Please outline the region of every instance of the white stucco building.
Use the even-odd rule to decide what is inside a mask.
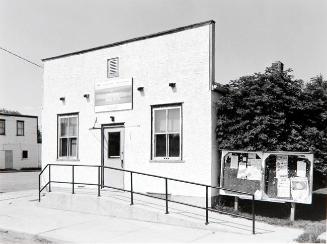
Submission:
[[[42,155],[43,168],[48,163],[104,165],[213,185],[218,185],[218,177],[219,167],[217,158],[216,137],[215,103],[219,94],[213,89],[214,79],[214,37],[215,25],[213,20],[205,22],[81,51],[44,59],[44,89],[42,119],[43,132]],[[163,193],[165,188],[162,179],[155,179],[144,176],[134,176],[134,191],[157,193]],[[204,196],[204,188],[171,181],[168,193],[176,195]],[[129,189],[130,174],[105,170],[104,175],[104,184]],[[97,182],[97,169],[75,167],[76,182]],[[51,169],[52,181],[71,181],[71,168],[55,167]]]
[[[4,113],[0,113],[0,169],[11,169],[34,168],[40,167],[40,155],[41,153],[39,145],[37,141],[38,117],[36,116],[24,115],[20,115]]]

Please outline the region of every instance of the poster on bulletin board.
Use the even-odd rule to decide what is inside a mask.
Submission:
[[[248,159],[247,168],[247,179],[250,180],[255,180],[260,181],[262,176],[261,167],[261,159],[251,158]]]
[[[300,177],[305,177],[306,175],[306,165],[305,161],[299,160],[301,161],[297,161],[297,176]]]
[[[288,159],[287,155],[277,155],[276,158],[276,176],[277,178],[286,177],[288,176]]]
[[[286,177],[281,177],[277,179],[277,196],[280,198],[289,198],[290,196],[290,179]]]
[[[291,190],[292,198],[298,202],[305,202],[309,197],[309,190],[308,179],[305,177],[295,177],[291,178]]]

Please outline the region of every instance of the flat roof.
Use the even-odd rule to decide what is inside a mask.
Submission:
[[[4,116],[19,117],[34,118],[38,118],[38,116],[28,115],[16,114],[6,113],[0,112],[0,115]]]
[[[109,44],[96,47],[88,49],[86,49],[74,52],[68,53],[61,55],[51,57],[42,59],[43,62],[46,61],[62,58],[74,55],[82,54],[85,53],[102,49],[117,46],[128,43],[143,40],[160,36],[174,33],[179,32],[186,30],[204,26],[207,25],[214,24],[215,22],[214,20],[210,20],[208,21],[202,22],[186,26],[176,28],[165,31],[160,32],[148,35],[138,37],[122,41],[116,42]]]

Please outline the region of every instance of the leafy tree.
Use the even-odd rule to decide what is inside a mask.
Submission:
[[[323,80],[323,76],[319,75],[311,79],[311,82],[307,84],[303,92],[302,98],[303,110],[302,130],[302,134],[310,150],[314,151],[316,160],[315,165],[316,169],[325,172],[327,171],[327,81]]]
[[[37,132],[37,143],[42,143],[42,133],[38,127]]]
[[[17,111],[10,110],[4,109],[6,108],[1,108],[0,111],[0,113],[10,114],[15,115],[20,115],[21,113]]]
[[[292,145],[292,149],[301,147],[300,143],[297,123],[295,123],[299,114],[299,104],[303,82],[299,80],[293,80],[290,74],[291,70],[279,71],[272,68],[267,68],[264,74],[259,73],[249,76],[244,76],[237,80],[231,81],[230,84],[223,86],[228,89],[226,95],[219,101],[218,106],[217,136],[219,148],[255,150],[290,150],[290,142],[297,141],[296,145]]]
[[[306,86],[303,81],[294,79],[291,74],[292,70],[290,69],[284,71],[271,67],[267,67],[264,73],[257,73],[234,80],[222,87],[227,91],[218,103],[217,125],[216,130],[218,145],[219,149],[252,150],[314,151],[318,166],[319,162],[327,166],[327,81],[324,81],[322,76],[318,76],[312,79]]]

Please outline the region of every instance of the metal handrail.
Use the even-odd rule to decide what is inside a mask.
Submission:
[[[252,233],[255,234],[255,198],[254,194],[249,193],[226,188],[188,181],[173,178],[150,174],[146,173],[123,169],[106,166],[98,165],[69,164],[47,164],[39,174],[39,201],[41,201],[41,192],[49,185],[49,192],[51,192],[51,183],[57,183],[72,184],[72,194],[76,193],[75,192],[75,185],[90,185],[97,186],[98,190],[98,196],[101,196],[100,188],[109,188],[131,193],[131,206],[134,202],[133,194],[137,194],[149,197],[158,199],[165,200],[166,206],[165,213],[168,214],[168,202],[177,203],[183,205],[202,209],[206,211],[206,220],[205,225],[209,224],[209,211],[227,214],[232,216],[239,217],[252,220]],[[209,196],[208,189],[210,188],[228,191],[250,196],[252,197],[252,218],[222,211],[221,210],[213,209],[208,206],[208,200]],[[173,181],[205,187],[206,193],[206,207],[199,206],[168,199],[168,181]],[[133,174],[148,176],[165,180],[165,198],[163,198],[139,192],[133,191]],[[103,184],[102,179],[103,169],[108,169],[126,172],[130,173],[131,179],[131,190],[124,189],[111,186],[107,186]],[[75,182],[75,167],[93,167],[98,168],[98,183],[91,183]],[[65,166],[72,167],[72,181],[51,181],[51,166]],[[41,188],[41,177],[44,172],[48,167],[49,178],[48,182]]]
[[[187,181],[174,178],[167,177],[156,175],[146,173],[135,171],[123,169],[111,167],[105,166],[101,166],[101,167],[115,170],[127,172],[133,173],[141,175],[149,176],[157,178],[166,179],[173,181],[190,184],[201,186],[208,187],[216,189],[224,190],[242,194],[252,196],[253,194],[236,190],[226,188],[222,187],[214,186],[209,185],[195,182]]]
[[[40,202],[41,197],[41,193],[46,187],[47,186],[50,184],[50,179],[49,177],[49,182],[44,186],[43,186],[41,190],[41,176],[48,166],[50,168],[49,164],[47,164],[41,171],[39,174],[38,178],[39,188],[39,194],[38,192],[39,202]]]

